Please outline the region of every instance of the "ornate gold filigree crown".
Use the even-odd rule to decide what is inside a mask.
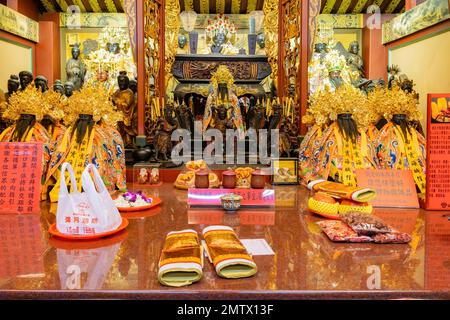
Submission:
[[[312,118],[317,125],[326,125],[330,122],[336,120],[339,114],[349,113],[353,115],[353,119],[357,122],[358,125],[365,126],[367,123],[366,116],[367,118],[367,97],[358,89],[349,84],[345,84],[337,88],[333,93],[328,90],[318,91],[311,97],[309,102],[310,104],[307,110],[307,116],[305,120],[308,124],[312,124]]]
[[[63,95],[58,92],[57,92],[52,89],[50,89],[50,90],[44,93],[43,96],[44,101],[46,102],[49,108],[45,113],[44,115],[48,115],[49,116],[53,119],[58,121],[64,119],[65,117],[65,112],[68,102],[67,98]]]
[[[418,109],[419,102],[416,93],[408,93],[403,90],[397,85],[393,85],[392,89],[384,88],[377,88],[370,92],[368,96],[368,100],[371,109],[378,110],[389,122],[394,114],[405,114],[408,121],[418,121],[422,119],[422,113]]]
[[[228,89],[231,89],[234,83],[234,78],[232,74],[228,68],[224,65],[220,65],[215,72],[212,73],[212,76],[210,81],[213,86],[217,90],[219,82],[220,83],[226,83],[228,87]]]
[[[12,120],[18,120],[21,114],[30,114],[35,115],[37,120],[40,121],[47,112],[49,108],[48,102],[44,99],[43,94],[40,90],[35,87],[34,82],[31,82],[23,91],[19,91],[15,93],[11,96],[3,114],[4,118]]]
[[[118,112],[116,108],[110,100],[109,91],[104,86],[87,83],[83,86],[81,90],[74,92],[72,96],[68,99],[67,108],[66,124],[71,124],[77,119],[80,114],[92,115],[94,120],[96,122],[102,119],[109,124],[119,119]]]

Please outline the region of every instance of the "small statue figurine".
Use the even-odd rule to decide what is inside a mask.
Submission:
[[[266,120],[265,116],[266,110],[263,104],[260,103],[259,99],[258,99],[256,104],[250,107],[247,113],[247,128],[251,128],[255,130],[257,134],[258,133],[260,129],[264,128]]]
[[[38,75],[35,79],[35,84],[36,88],[41,89],[39,90],[43,93],[47,91],[48,89],[48,82],[47,78],[41,75]]]
[[[7,103],[8,102],[11,95],[19,90],[20,83],[19,82],[19,77],[16,75],[10,75],[10,77],[8,80],[8,91],[5,95],[5,99]]]
[[[54,84],[53,85],[53,90],[56,92],[61,93],[59,94],[64,95],[64,87],[61,81],[62,80],[56,79]]]
[[[178,37],[178,46],[180,49],[184,49],[185,46],[187,41],[186,38],[186,36],[182,34],[179,34]]]
[[[213,108],[214,116],[214,120],[213,127],[221,132],[224,137],[226,133],[226,129],[229,129],[233,127],[232,121],[228,118],[228,108],[223,104],[221,104],[217,107]]]
[[[74,86],[72,82],[70,81],[66,81],[64,85],[64,93],[67,98],[71,97],[73,94]]]
[[[172,147],[171,136],[170,132],[171,132],[170,128],[165,128],[165,124],[163,119],[159,119],[157,125],[157,129],[154,137],[155,157],[156,161],[167,161],[171,151]],[[160,155],[162,156],[160,159]]]
[[[346,60],[351,70],[358,73],[360,78],[364,78],[364,65],[362,57],[359,54],[359,43],[356,41],[352,41],[349,45],[347,58]]]
[[[80,49],[78,44],[75,44],[71,50],[72,58],[69,59],[66,64],[66,71],[67,79],[73,83],[73,88],[75,91],[80,89],[84,82],[84,78],[86,73],[86,69],[83,63],[80,58]]]
[[[129,79],[127,75],[126,71],[120,71],[119,75],[117,79],[119,87],[119,89],[113,94],[112,99],[113,104],[123,113],[123,121],[118,123],[118,130],[122,136],[124,142],[125,148],[133,148],[133,141],[137,133],[137,116],[136,111],[135,96],[133,92],[129,87]]]
[[[191,134],[193,133],[194,129],[194,119],[193,115],[191,111],[185,103],[184,100],[181,105],[177,108],[178,122],[180,128],[185,129],[191,132]]]
[[[273,112],[269,119],[268,130],[269,137],[268,140],[268,150],[272,150],[270,148],[272,130],[279,129],[279,156],[286,155],[290,158],[290,150],[291,146],[290,139],[287,132],[286,133],[287,120],[284,116],[282,110],[282,106],[278,103],[276,103],[272,106]]]
[[[19,73],[20,85],[20,90],[23,91],[28,85],[32,83],[33,79],[33,75],[31,72],[27,71],[22,71]]]

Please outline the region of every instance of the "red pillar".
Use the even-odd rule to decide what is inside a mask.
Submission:
[[[36,75],[44,75],[48,80],[49,86],[52,86],[56,79],[61,79],[60,49],[60,38],[59,17],[59,13],[52,13],[48,14],[44,14],[39,22],[39,42],[36,46]]]
[[[375,25],[372,23],[367,23],[367,19],[373,15],[364,15],[364,27],[362,31],[362,53],[365,69],[365,76],[369,79],[375,79],[382,78],[387,82],[387,66],[385,62],[387,61],[387,51],[385,47],[382,43],[382,31],[381,27],[382,23],[396,16],[392,14],[382,14],[379,22],[379,26]]]

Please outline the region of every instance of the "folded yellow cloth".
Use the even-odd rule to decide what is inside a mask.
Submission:
[[[159,263],[158,279],[161,284],[169,286],[179,287],[189,285],[201,279],[203,266],[203,248],[202,248],[196,231],[189,229],[185,230],[170,232],[166,237]]]
[[[211,262],[212,262],[218,275],[224,278],[241,278],[253,276],[257,271],[257,266],[242,243],[241,243],[233,229],[227,226],[209,226],[203,230],[203,236],[205,240],[207,252]]]
[[[311,181],[308,185],[309,190],[320,191],[326,193],[334,197],[351,200],[358,202],[367,202],[372,200],[376,197],[376,193],[374,189],[368,188],[347,186],[341,183],[334,182],[323,180],[317,180]]]

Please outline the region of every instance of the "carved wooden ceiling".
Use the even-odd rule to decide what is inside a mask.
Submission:
[[[328,14],[332,13],[335,14],[365,13],[366,13],[369,6],[375,5],[380,8],[380,13],[399,13],[403,11],[405,6],[405,0],[321,0],[321,13]]]
[[[124,12],[124,0],[40,0],[41,6],[41,10],[49,12],[69,12],[70,6],[78,6],[81,12],[114,12]]]
[[[193,10],[199,13],[209,13],[244,14],[254,10],[262,10],[263,6],[264,0],[179,0],[180,4],[181,10]],[[366,13],[369,6],[374,5],[379,7],[381,13],[398,13],[404,11],[405,0],[321,0],[321,13],[345,14],[354,13]],[[75,5],[79,7],[81,12],[123,12],[124,4],[124,0],[40,0],[42,11],[53,12],[66,12],[71,5]]]

